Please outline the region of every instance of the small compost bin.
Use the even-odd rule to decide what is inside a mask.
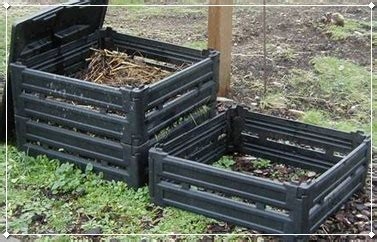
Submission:
[[[207,50],[201,51],[118,33],[109,28],[101,29],[106,11],[106,7],[89,5],[107,4],[106,0],[70,2],[71,6],[59,6],[15,24],[12,29],[10,75],[15,115],[17,145],[31,155],[45,154],[50,157],[72,162],[83,168],[91,162],[95,171],[103,172],[105,178],[126,181],[131,187],[139,187],[147,181],[148,149],[159,141],[173,137],[180,133],[181,128],[190,129],[214,115],[218,80],[218,52]],[[143,78],[140,73],[151,80],[137,80]],[[161,78],[153,81],[158,73]],[[126,68],[131,68],[131,72],[126,72]],[[140,67],[150,68],[144,70]],[[138,72],[137,76],[131,75]]]
[[[149,182],[151,197],[155,204],[163,206],[173,206],[263,232],[278,234],[301,234],[314,233],[325,219],[357,191],[363,187],[370,158],[370,139],[360,133],[347,133],[251,112],[239,106],[230,109],[182,135],[151,149],[149,156]],[[276,181],[212,166],[222,155],[238,152],[314,171],[323,174],[309,182],[296,183]]]

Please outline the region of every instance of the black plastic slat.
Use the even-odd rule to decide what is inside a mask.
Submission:
[[[49,70],[54,67],[56,68],[57,66],[62,68],[62,70],[57,69],[58,72],[64,70],[64,67],[69,66],[78,62],[81,62],[86,63],[85,59],[89,57],[91,53],[89,48],[93,46],[93,43],[91,43],[78,49],[76,49],[65,55],[58,55],[57,57],[49,59],[45,62],[39,63],[31,67],[31,68],[44,71]],[[56,71],[52,72],[55,73]]]
[[[95,152],[91,150],[85,149],[87,148],[82,148],[68,144],[64,142],[57,141],[54,139],[46,138],[42,135],[26,134],[25,136],[28,141],[32,142],[36,142],[42,146],[47,145],[51,147],[54,147],[54,150],[57,150],[62,153],[68,152],[77,156],[82,157],[93,159],[97,159],[105,162],[113,166],[121,167],[122,168],[126,168],[129,164],[128,162],[121,159],[116,158],[112,156],[107,155],[100,152]]]
[[[114,88],[87,82],[71,78],[30,69],[26,69],[23,73],[23,81],[22,85],[24,89],[58,97],[67,98],[89,104],[98,105],[96,106],[106,107],[122,111],[123,110],[122,95],[118,89]]]
[[[111,32],[111,37],[116,41],[123,41],[128,43],[127,45],[135,44],[139,44],[145,47],[148,47],[162,51],[170,52],[172,53],[179,54],[192,57],[193,58],[203,59],[203,55],[201,51],[199,50],[194,49],[186,47],[175,45],[169,43],[165,43],[149,39],[143,38],[143,39],[133,36],[125,34],[118,33],[114,31]]]
[[[161,116],[157,115],[153,124],[147,117],[146,123],[148,131],[148,135],[150,136],[157,133],[162,130],[169,127],[171,125],[176,122],[181,122],[178,121],[180,117],[184,117],[189,115],[193,112],[198,108],[202,107],[203,105],[210,104],[211,98],[211,93],[200,93],[199,95],[190,99],[188,98],[181,102],[174,103],[170,106],[160,112]],[[194,101],[195,105],[189,105]],[[158,112],[160,111],[155,111]]]
[[[331,190],[331,188],[341,181],[345,177],[352,171],[352,168],[356,168],[364,163],[365,164],[368,158],[367,153],[368,148],[366,143],[362,143],[353,151],[330,169],[328,170],[318,178],[316,183],[310,185],[311,195],[313,197],[314,203],[322,199],[326,195],[325,191]]]
[[[241,183],[236,182],[227,184],[223,184],[214,183],[210,174],[207,178],[200,174],[197,176],[195,171],[191,170],[185,171],[181,169],[172,167],[167,165],[166,169],[162,173],[163,177],[175,182],[177,181],[183,183],[188,184],[199,187],[202,189],[209,189],[209,190],[221,193],[230,197],[234,196],[240,198],[247,199],[254,202],[254,203],[259,202],[278,208],[287,209],[292,209],[285,201],[277,200],[263,196],[261,194],[255,193],[252,186],[248,187]],[[256,187],[256,192],[259,189]]]
[[[329,156],[323,153],[312,150],[310,150],[303,148],[276,142],[265,140],[261,140],[260,138],[256,138],[250,135],[246,134],[242,134],[242,142],[246,144],[253,144],[270,148],[281,151],[290,152],[290,153],[300,155],[308,158],[314,162],[312,163],[316,163],[320,164],[329,168],[335,163],[340,161],[342,159],[339,157],[333,156]]]
[[[98,44],[98,34],[92,34],[83,38],[58,47],[31,57],[26,60],[23,64],[31,68],[37,69],[46,65],[52,61],[61,59],[62,58],[66,58],[77,52],[81,52],[84,49],[88,49],[92,46]]]
[[[201,88],[195,89],[187,93],[186,93],[179,97],[168,103],[160,110],[155,111],[150,113],[146,115],[147,124],[153,126],[152,130],[157,130],[159,128],[153,127],[158,124],[164,121],[168,118],[192,106],[193,103],[198,106],[198,103],[203,99],[209,102],[208,97],[212,97],[211,96],[215,89],[215,82],[206,82]],[[151,132],[157,132],[153,131]]]
[[[89,132],[119,139],[123,136],[124,129],[128,127],[128,123],[127,119],[116,118],[116,117],[88,110],[69,104],[52,100],[45,100],[31,95],[23,94],[19,97],[25,101],[25,113],[30,117],[36,119],[36,118],[51,121],[55,123]]]
[[[338,209],[343,204],[357,191],[363,187],[363,177],[366,171],[366,169],[362,167],[358,167],[358,169],[353,177],[348,177],[347,179],[343,180],[341,184],[332,192],[333,196],[329,195],[329,199],[322,203],[310,214],[309,220],[310,226],[311,224],[310,231],[315,232],[326,219]]]
[[[165,195],[164,199],[164,203],[191,211],[200,213],[214,218],[239,224],[248,227],[254,227],[263,231],[274,233],[283,233],[284,223],[290,223],[289,218],[282,216],[274,215],[270,213],[248,207],[249,206],[234,203],[225,199],[221,199],[217,196],[210,194],[183,190],[172,186],[165,185],[165,182],[157,185],[161,187]]]
[[[197,162],[208,164],[218,160],[227,150],[227,143],[226,139],[222,139],[218,140],[212,141],[208,143],[201,149],[190,153],[187,159],[192,160],[199,161]]]
[[[149,103],[147,108],[149,109],[158,105],[170,99],[175,97],[179,94],[187,90],[188,91],[194,87],[197,87],[199,84],[210,81],[213,76],[213,63],[211,59],[208,58],[191,66],[166,78],[163,82],[157,83],[150,86],[148,98]]]
[[[188,132],[186,132],[180,136],[170,140],[168,140],[164,143],[160,144],[161,147],[166,151],[170,153],[173,153],[182,148],[179,147],[185,147],[186,143],[192,143],[195,139],[199,137],[199,135],[205,133],[203,132],[208,132],[209,135],[210,133],[209,129],[210,130],[215,129],[215,131],[218,127],[225,126],[226,124],[226,118],[225,113],[221,113],[212,119],[208,121],[205,122],[199,126],[195,128],[195,133],[194,131]]]
[[[180,135],[189,131],[194,128],[199,124],[203,123],[204,122],[212,117],[212,112],[208,112],[204,114],[199,113],[197,114],[190,115],[190,118],[187,119],[182,121],[179,125],[169,129],[169,131],[162,139],[158,139],[158,138],[155,134],[151,134],[149,142],[151,146],[152,147],[153,147],[158,143],[162,143],[162,142],[171,140]]]
[[[82,134],[72,131],[57,127],[52,126],[45,124],[29,121],[26,124],[27,135],[28,134],[48,139],[61,143],[69,145],[73,147],[81,148],[93,153],[93,158],[98,153],[102,154],[108,157],[112,157],[116,158],[120,160],[123,159],[123,151],[122,147],[119,143],[90,136],[91,135]]]
[[[362,187],[365,179],[370,152],[370,139],[357,133],[346,133],[330,130],[326,137],[326,129],[258,114],[251,113],[240,107],[234,107],[188,132],[157,147],[150,150],[150,181],[149,185],[153,201],[158,205],[164,206],[169,205],[261,231],[289,234],[313,233],[327,217],[337,209],[356,191]],[[243,153],[324,173],[309,183],[274,182],[270,180],[211,166],[207,164],[215,161],[228,152]],[[300,145],[304,143],[306,147],[326,149],[311,150],[283,143],[276,142],[273,140],[294,141]],[[334,156],[334,152],[344,149],[351,153],[343,158]],[[265,213],[262,220],[253,210]],[[270,223],[263,219],[270,219]],[[272,221],[279,221],[278,225]]]
[[[80,158],[74,155],[71,155],[56,151],[49,149],[44,148],[40,146],[27,143],[23,145],[23,149],[28,151],[28,155],[34,155],[32,156],[42,155],[46,155],[53,159],[58,159],[63,162],[68,161],[73,163],[83,169],[90,163],[93,167],[93,171],[97,172],[101,172],[104,174],[104,178],[111,180],[117,180],[124,181],[128,182],[129,174],[126,170],[105,165],[85,159]]]
[[[349,152],[352,148],[352,143],[345,141],[338,141],[340,140],[330,138],[329,136],[313,134],[308,131],[302,130],[297,130],[293,128],[283,126],[260,121],[254,121],[252,122],[246,122],[245,127],[246,127],[245,131],[251,131],[257,133],[268,133],[268,138],[279,139],[284,139],[302,144],[317,146],[320,148],[329,149],[327,148],[331,147],[337,151],[342,152]]]
[[[174,157],[168,156],[164,159],[164,170],[170,168],[170,173],[185,175],[205,182],[212,183],[226,187],[231,187],[234,189],[238,189],[260,196],[266,196],[270,199],[283,202],[286,202],[286,190],[284,185],[261,178],[254,177],[251,180],[247,175],[210,166]],[[265,194],[265,190],[269,190],[269,194]],[[162,173],[157,175],[163,175]],[[229,182],[231,179],[232,183]]]
[[[191,150],[195,147],[199,149],[203,147],[198,145],[199,142],[208,141],[213,139],[213,137],[217,137],[225,132],[224,131],[224,130],[226,126],[223,124],[218,124],[218,125],[211,127],[207,128],[209,129],[201,133],[197,133],[194,137],[185,137],[187,138],[185,143],[179,143],[177,142],[175,147],[170,147],[169,152],[169,154],[177,155],[178,156],[191,148]]]
[[[246,122],[249,120],[253,122],[262,123],[267,123],[273,125],[277,125],[286,128],[293,128],[297,131],[302,130],[300,131],[305,131],[314,135],[324,136],[333,139],[341,141],[345,143],[348,143],[353,140],[355,134],[352,134],[332,129],[326,128],[321,127],[300,122],[281,118],[259,113],[253,112],[244,112]]]
[[[196,139],[191,141],[193,142],[188,143],[183,147],[176,152],[172,151],[169,153],[172,155],[180,157],[187,154],[189,156],[193,156],[195,153],[195,151],[205,149],[206,145],[212,144],[210,143],[218,141],[219,137],[223,134],[225,133],[225,127],[221,127],[217,129],[211,129],[210,134],[210,136],[206,135],[205,133],[197,135],[199,136],[194,138]]]
[[[275,162],[280,162],[305,169],[310,169],[319,172],[324,172],[328,167],[327,165],[319,164],[313,159],[308,158],[300,155],[296,155],[289,152],[277,150],[262,146],[251,144],[243,144],[241,152],[253,155],[259,157],[271,160]]]

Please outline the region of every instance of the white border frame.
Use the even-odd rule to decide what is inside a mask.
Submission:
[[[249,234],[245,233],[237,234],[178,234],[174,233],[160,234],[60,234],[56,233],[50,234],[9,234],[8,229],[8,144],[7,140],[8,134],[7,124],[6,123],[5,161],[6,165],[5,184],[6,199],[5,226],[6,230],[3,234],[5,238],[12,236],[146,236],[150,237],[159,236],[216,236],[220,237],[233,236],[311,236],[368,236],[372,239],[374,237],[373,226],[373,205],[372,201],[373,193],[373,183],[372,179],[373,171],[373,150],[371,153],[371,157],[370,170],[371,174],[370,189],[370,232],[367,234]],[[315,4],[265,4],[267,5],[260,4],[250,5],[246,4],[224,5],[199,4],[167,5],[158,5],[154,4],[150,5],[133,4],[119,5],[90,5],[93,6],[127,7],[199,7],[222,6],[245,7],[327,7],[370,7],[370,68],[370,120],[371,142],[371,151],[373,148],[373,69],[373,48],[372,44],[373,40],[373,9],[375,6],[372,1],[369,5],[354,4],[352,5],[326,4],[321,5]],[[12,5],[5,1],[2,6],[5,8],[5,25],[6,23],[5,32],[5,40],[6,44],[5,77],[7,81],[8,57],[8,11],[10,7],[43,7],[66,6],[69,4],[12,4]],[[7,119],[8,110],[7,99],[7,93],[5,90],[6,100],[6,121]]]

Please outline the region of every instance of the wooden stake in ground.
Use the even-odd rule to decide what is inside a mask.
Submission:
[[[227,96],[229,92],[230,88],[231,57],[232,35],[232,6],[210,6],[208,14],[208,48],[212,48],[220,51],[220,72],[219,79],[220,83],[218,96]],[[210,5],[229,5],[233,4],[233,0],[209,0]]]

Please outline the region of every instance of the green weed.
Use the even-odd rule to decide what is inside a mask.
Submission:
[[[284,49],[283,50],[280,54],[281,57],[285,60],[294,60],[296,58],[297,54],[296,54],[294,49],[288,48]]]
[[[163,218],[156,226],[151,229],[151,232],[156,233],[172,233],[172,232],[176,233],[179,231],[182,233],[199,233],[205,230],[208,224],[214,221],[214,220],[205,217],[200,215],[197,215],[175,208],[168,207],[164,209]]]
[[[319,125],[326,126],[322,123],[326,120],[324,119],[328,119],[327,115],[325,118],[325,114],[321,111],[317,110],[310,110],[306,112],[305,113],[301,118],[301,122],[302,121],[309,124]]]
[[[259,107],[263,110],[273,108],[285,108],[286,106],[287,99],[285,98],[283,93],[268,93],[266,96],[262,97],[261,102],[260,100]]]
[[[44,237],[37,238],[36,241],[39,242],[51,242],[49,241],[56,242],[71,242],[73,239],[73,237],[67,236],[42,236]]]
[[[296,52],[290,45],[282,43],[283,44],[276,45],[268,43],[266,46],[268,52],[273,54],[274,56],[288,61],[293,60],[297,57],[297,53]]]
[[[9,147],[9,172],[10,176],[8,205],[10,231],[17,233],[42,233],[47,231],[55,233],[69,233],[90,231],[99,227],[102,233],[143,233],[176,231],[182,233],[203,233],[210,220],[204,217],[176,209],[165,209],[159,223],[150,226],[150,222],[155,220],[159,211],[150,201],[148,186],[136,190],[128,188],[126,184],[121,182],[103,180],[101,175],[93,174],[90,164],[84,172],[67,163],[61,163],[55,160],[50,160],[44,156],[39,156],[35,158],[27,156],[22,152],[18,152],[14,147]]]
[[[253,162],[254,167],[258,169],[265,169],[271,167],[271,161],[266,159],[258,158],[257,160]]]
[[[231,170],[231,167],[236,163],[233,158],[234,157],[228,156],[223,156],[222,158],[217,161],[212,164],[214,166],[219,168],[223,168],[226,169]]]

